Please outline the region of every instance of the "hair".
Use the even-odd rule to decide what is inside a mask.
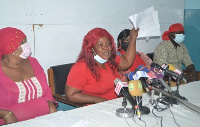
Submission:
[[[94,58],[92,49],[93,49],[98,40],[103,37],[107,37],[110,41],[112,49],[110,59],[109,57],[108,64],[111,69],[112,69],[114,75],[116,70],[118,66],[119,65],[115,62],[116,54],[116,48],[113,37],[104,29],[102,28],[95,28],[91,30],[85,35],[85,36],[83,40],[82,49],[78,57],[77,61],[82,61],[86,62],[87,66],[92,74],[93,77],[96,78],[97,82],[101,77],[101,76],[99,72],[99,69]]]
[[[130,30],[129,29],[125,29],[121,31],[118,36],[117,41],[117,47],[119,48],[121,46],[119,42],[120,38],[123,42],[130,34]]]

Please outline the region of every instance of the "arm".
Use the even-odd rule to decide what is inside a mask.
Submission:
[[[18,120],[16,116],[15,117],[14,113],[7,110],[0,109],[0,119],[4,119],[4,120],[6,124],[18,122]],[[9,112],[10,112],[10,113],[9,114]]]
[[[73,87],[66,85],[65,90],[66,99],[72,102],[76,103],[91,104],[102,102],[107,100],[104,98],[99,97],[95,96],[89,95],[82,93],[82,91]]]
[[[193,64],[190,65],[186,67],[186,72],[182,75],[185,77],[188,82],[195,81],[197,76],[195,72],[195,68]]]
[[[126,52],[123,56],[120,57],[120,62],[118,70],[120,71],[124,71],[131,67],[131,65],[132,65],[135,58],[136,50],[136,37],[137,39],[139,29],[136,29],[136,31],[134,27],[130,32],[130,40],[128,48]]]
[[[183,56],[184,54],[183,61],[184,66],[185,64],[186,69],[186,73],[184,73],[184,77],[190,82],[190,81],[194,81],[196,77],[195,68],[194,64],[193,64],[188,52],[187,47],[186,49],[185,45],[181,45],[183,46]]]
[[[49,113],[53,113],[57,111],[57,109],[56,109],[53,101],[47,101],[49,106]]]

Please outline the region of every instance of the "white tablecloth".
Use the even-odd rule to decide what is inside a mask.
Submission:
[[[71,126],[74,127],[76,126],[87,127],[141,127],[139,126],[145,127],[145,125],[142,121],[145,121],[147,127],[161,127],[161,118],[156,117],[151,113],[147,115],[141,115],[142,122],[140,121],[136,115],[132,118],[120,118],[116,116],[116,110],[122,107],[122,98],[112,100],[79,108],[63,112],[58,112],[52,115],[48,115],[33,119],[12,124],[5,126],[14,127],[49,127],[50,125],[57,124],[54,126],[67,127]],[[161,112],[154,110],[154,113],[158,116],[162,116],[162,121],[163,127],[178,127],[178,125],[181,127],[199,127],[200,121],[200,114],[194,112],[183,106],[179,104],[180,105],[174,105],[170,107],[171,111],[168,109]],[[188,101],[196,105],[200,106],[200,99],[199,95],[200,85],[200,80],[195,82],[190,83],[183,85],[181,85],[179,89],[180,94],[188,99]],[[149,98],[146,94],[143,94],[143,99],[144,99],[142,103],[151,109],[152,112],[153,106],[149,102]],[[128,104],[127,108],[131,108],[130,104]],[[176,87],[172,88],[176,90]],[[77,122],[79,124],[73,124]]]

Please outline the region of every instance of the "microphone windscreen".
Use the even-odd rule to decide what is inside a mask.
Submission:
[[[170,64],[168,64],[169,68],[169,70],[170,70],[180,75],[182,72],[181,70],[176,69],[174,65]]]
[[[157,81],[159,79],[163,79],[164,75],[164,72],[160,69],[153,67],[150,68],[151,73],[152,71],[153,73],[156,77]]]
[[[174,65],[170,64],[168,64],[169,68],[169,70],[174,71],[176,70],[174,69],[176,69]]]
[[[114,81],[115,87],[115,93],[118,95],[120,95],[120,92],[123,87],[126,88],[124,87],[128,87],[128,83],[127,82],[123,82],[118,78],[117,77]]]
[[[124,75],[130,80],[134,80],[133,76],[135,75],[135,72],[129,72]]]
[[[147,68],[143,65],[139,65],[137,68],[137,71],[143,71],[147,73],[151,72],[147,69],[149,68]]]
[[[128,89],[130,94],[131,94],[132,97],[137,96],[142,96],[143,92],[143,90],[142,85],[140,80],[133,80],[129,81]]]

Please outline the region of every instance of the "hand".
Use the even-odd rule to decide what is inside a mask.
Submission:
[[[134,27],[130,32],[130,36],[131,40],[134,39],[135,40],[137,38],[138,34],[139,28],[135,29]]]
[[[50,101],[48,101],[49,109],[49,113],[53,113],[57,111],[57,109],[55,107],[54,102]]]
[[[191,81],[195,81],[196,79],[196,73],[194,72],[189,74],[190,80]]]
[[[6,120],[4,120],[6,124],[18,122],[18,120],[16,116],[15,116],[13,112],[9,115],[9,116],[4,119]],[[4,115],[4,117],[5,117],[5,116]]]
[[[195,72],[193,73],[189,73],[187,72],[183,74],[183,77],[188,81],[186,82],[191,82],[197,80],[195,79],[196,77],[196,73]]]

